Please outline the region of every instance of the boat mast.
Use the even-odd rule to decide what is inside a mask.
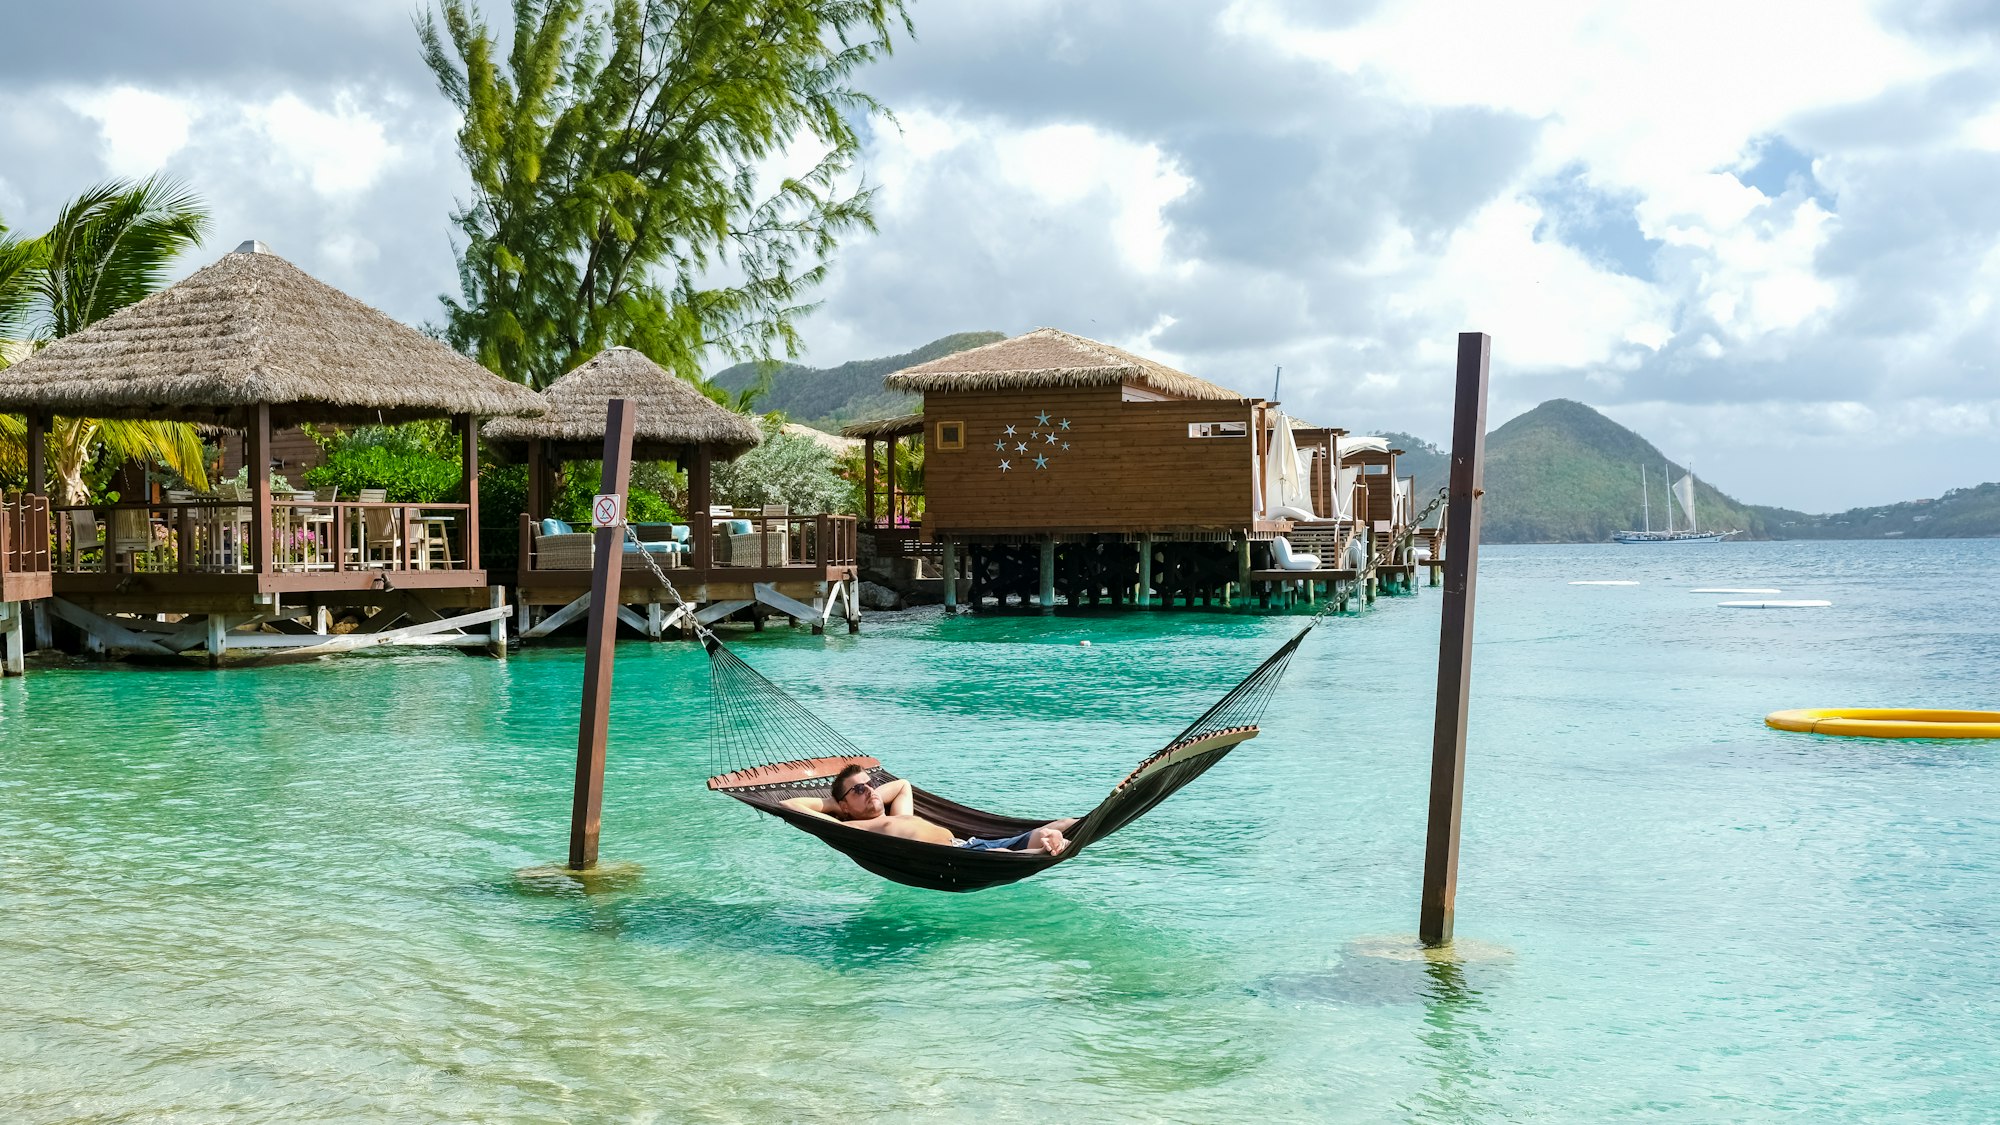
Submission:
[[[1649,489],[1647,483],[1645,467],[1642,462],[1641,468],[1642,484],[1642,511],[1644,515],[1644,531],[1650,535]]]
[[[1695,480],[1690,462],[1687,471],[1687,478],[1691,484],[1687,499],[1687,511],[1691,532],[1698,532],[1698,521],[1694,510]]]
[[[1663,478],[1667,480],[1669,486],[1666,494],[1668,527],[1665,532],[1670,536],[1675,533],[1674,522],[1674,501],[1672,487],[1671,468],[1670,463],[1663,463]]]

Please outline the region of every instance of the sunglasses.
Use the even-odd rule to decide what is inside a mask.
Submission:
[[[849,796],[861,792],[874,790],[876,785],[871,781],[861,781],[850,786],[844,792],[835,796],[836,803],[844,801]]]

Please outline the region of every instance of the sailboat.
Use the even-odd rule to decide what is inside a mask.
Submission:
[[[1695,511],[1695,478],[1691,469],[1667,488],[1667,530],[1654,532],[1650,526],[1649,489],[1646,482],[1645,467],[1641,465],[1642,509],[1644,513],[1645,529],[1641,531],[1624,531],[1613,534],[1614,542],[1630,545],[1663,543],[1678,544],[1713,543],[1722,541],[1733,535],[1733,531],[1700,531]],[[1676,500],[1688,522],[1686,528],[1677,528],[1674,512]],[[1672,480],[1670,468],[1664,475],[1667,480]]]

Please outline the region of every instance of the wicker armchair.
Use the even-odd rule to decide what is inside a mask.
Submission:
[[[721,525],[721,532],[716,538],[715,562],[719,565],[748,566],[789,566],[788,552],[789,544],[787,533],[781,524],[768,531],[740,530],[750,525],[750,520],[737,520]]]

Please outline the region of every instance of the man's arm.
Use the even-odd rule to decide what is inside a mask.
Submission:
[[[902,779],[896,779],[884,785],[879,794],[888,815],[903,816],[913,815],[913,796],[911,784]]]
[[[832,815],[833,807],[831,802],[824,798],[806,797],[784,799],[781,804],[789,808],[825,819],[837,821],[839,819]]]

